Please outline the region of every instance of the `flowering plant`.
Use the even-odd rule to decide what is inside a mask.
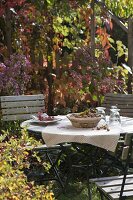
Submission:
[[[16,95],[23,94],[26,89],[27,86],[29,82],[31,77],[29,73],[31,68],[31,65],[29,61],[24,55],[20,54],[12,54],[9,59],[7,59],[4,63],[0,63],[0,91],[1,95]]]

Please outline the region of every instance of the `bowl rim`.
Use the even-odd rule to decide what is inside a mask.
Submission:
[[[101,116],[89,117],[81,117],[77,118],[74,116],[71,115],[75,114],[79,114],[77,113],[70,113],[66,115],[68,119],[74,119],[78,121],[87,120],[92,120],[90,121],[94,120],[98,119],[97,120],[101,119]]]

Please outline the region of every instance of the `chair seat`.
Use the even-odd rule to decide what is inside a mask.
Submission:
[[[111,199],[118,200],[119,198],[121,187],[123,179],[123,175],[121,176],[117,176],[109,177],[99,178],[89,179],[90,183],[95,183],[98,188]],[[129,175],[127,175],[124,187],[123,196],[127,198],[125,199],[133,199],[133,174]]]

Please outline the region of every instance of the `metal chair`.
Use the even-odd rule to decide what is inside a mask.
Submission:
[[[104,197],[109,200],[118,200],[133,199],[133,174],[128,175],[129,164],[133,162],[132,152],[133,140],[133,134],[126,134],[124,142],[124,146],[122,150],[122,154],[121,158],[123,167],[123,175],[119,176],[106,177],[90,179],[89,182],[89,198],[90,200],[92,199],[91,192],[91,185],[92,183],[95,184],[100,194],[102,200],[103,200]]]
[[[1,107],[1,121],[6,123],[9,122],[13,122],[20,121],[20,122],[24,120],[30,119],[32,114],[37,114],[39,111],[44,110],[45,106],[44,101],[44,95],[42,94],[39,94],[35,95],[28,95],[8,96],[2,96],[0,97]],[[42,154],[44,154],[47,156],[46,157],[51,165],[51,171],[53,171],[55,175],[55,176],[52,180],[56,180],[59,182],[62,188],[63,189],[64,189],[64,185],[62,179],[60,178],[59,171],[57,167],[58,162],[64,152],[66,152],[67,148],[71,147],[71,145],[69,144],[55,145],[51,147],[48,147],[44,144],[40,146],[34,148],[30,146],[27,146],[25,147],[29,150],[36,151]],[[29,134],[37,139],[39,138],[40,139],[41,138],[41,134],[37,133],[38,134],[32,133],[30,132]],[[57,155],[56,159],[53,160],[51,154],[55,153],[56,151],[57,153]],[[51,180],[51,179],[52,178],[49,179],[47,180]]]
[[[103,105],[106,109],[106,114],[109,114],[109,109],[110,111],[111,106],[115,106],[116,105],[120,110],[120,115],[122,116],[129,117],[133,117],[133,94],[119,94],[109,93],[105,95],[104,102],[102,103],[102,107]]]

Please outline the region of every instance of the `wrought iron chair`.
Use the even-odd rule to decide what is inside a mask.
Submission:
[[[133,118],[133,94],[121,94],[107,93],[105,96],[104,100],[102,104],[102,106],[106,108],[106,114],[109,115],[110,115],[110,110],[111,106],[116,106],[120,109],[119,113],[120,111],[120,116]],[[123,144],[123,137],[121,134],[121,136],[118,143],[118,147],[122,145],[120,144]],[[107,153],[114,156],[114,153],[110,152]]]
[[[44,95],[42,94],[38,94],[36,95],[28,95],[8,96],[2,96],[0,97],[1,107],[1,121],[6,123],[9,122],[14,122],[19,121],[21,122],[25,120],[30,119],[32,114],[36,114],[40,111],[45,108],[44,99]],[[62,180],[59,174],[59,171],[57,167],[58,162],[61,157],[61,156],[71,145],[69,144],[55,145],[51,147],[47,147],[44,143],[43,145],[34,148],[31,146],[26,146],[27,149],[41,153],[42,154],[40,155],[45,154],[46,158],[49,162],[51,165],[51,171],[53,171],[55,175],[52,179],[53,180],[57,180],[60,184],[62,188],[63,189],[64,189],[64,185]],[[40,139],[41,138],[41,134],[35,133],[34,134],[30,132],[30,136],[33,136],[38,139],[39,138]],[[52,159],[52,154],[54,153],[57,152],[57,156],[56,159]],[[46,180],[51,180],[51,178],[49,179]]]
[[[106,107],[106,113],[109,114],[109,111],[111,107],[112,104],[112,106],[116,105],[120,110],[120,115],[122,116],[129,117],[133,117],[133,94],[119,94],[109,93],[105,95],[104,102],[103,101],[102,106]]]
[[[133,162],[132,152],[133,140],[133,134],[126,134],[124,142],[124,146],[122,151],[122,155],[121,158],[124,169],[123,171],[123,175],[119,176],[106,177],[90,179],[89,182],[90,185],[92,183],[96,185],[99,192],[102,200],[103,200],[103,197],[106,197],[106,199],[113,200],[118,200],[133,199],[133,174],[128,174],[129,165]],[[89,195],[90,193],[89,198],[90,200],[92,199],[91,192],[91,187],[89,184],[89,190],[90,188]]]
[[[128,181],[133,181],[131,180],[132,176],[128,176],[127,173],[128,164],[130,159],[129,160],[132,150],[132,140],[133,139],[129,140],[132,136],[127,134],[124,141],[124,137],[122,134],[118,142],[117,148],[115,153],[112,153],[107,151],[105,152],[105,156],[109,158],[111,161],[113,166],[117,167],[122,170],[123,168],[124,176],[110,177],[106,178],[94,179],[89,180],[89,177],[88,179],[90,183],[96,183],[96,185],[101,195],[101,200],[103,195],[104,196],[108,198],[106,199],[125,199],[124,195],[130,196],[131,195],[133,200],[133,196],[132,197],[131,193],[133,194],[133,184],[129,184]],[[102,106],[106,107],[106,114],[110,115],[110,109],[112,105],[117,106],[120,110],[120,115],[126,117],[133,117],[133,95],[131,94],[117,94],[109,93],[105,95],[104,101],[102,104]],[[126,175],[127,175],[127,180],[126,178],[127,186],[126,184],[125,189],[130,185],[132,188],[128,189],[131,190],[130,194],[125,191],[124,192],[123,194],[123,186],[125,185],[125,181]],[[122,161],[120,158],[118,154],[118,149],[120,155],[120,149],[123,149],[122,157]],[[121,165],[121,161],[123,162],[124,160],[125,166]],[[91,199],[91,194],[89,191],[89,199]],[[129,153],[126,152],[130,151],[129,152]],[[123,196],[122,198],[122,192]]]

